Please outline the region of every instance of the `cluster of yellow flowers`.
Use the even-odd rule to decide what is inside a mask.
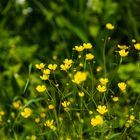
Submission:
[[[108,112],[108,110],[106,106],[105,105],[101,106],[103,105],[98,105],[96,110],[98,113],[102,114],[100,115],[97,115],[93,118],[91,118],[91,125],[93,126],[102,125],[104,121],[103,118],[103,116],[100,116],[104,114],[107,112]]]
[[[78,52],[80,52],[86,49],[91,49],[93,47],[92,44],[88,43],[83,43],[85,44],[78,46],[74,46],[76,47],[72,49],[75,50]]]
[[[63,62],[65,63],[60,65],[61,70],[66,71],[72,66],[73,60],[71,59],[65,59]]]
[[[54,125],[54,120],[46,120],[44,124],[44,126],[46,126],[54,131],[56,130],[56,127]]]
[[[70,102],[71,101],[65,101],[61,103],[64,108],[65,111],[68,111],[69,110]]]
[[[100,83],[97,87],[97,90],[102,93],[106,92],[107,89],[106,86],[109,81],[108,78],[101,78],[99,79]]]

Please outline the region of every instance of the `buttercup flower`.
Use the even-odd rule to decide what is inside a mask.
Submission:
[[[25,118],[27,118],[31,116],[32,112],[33,111],[29,108],[28,107],[24,108],[24,109],[21,113],[21,115]]]
[[[125,45],[118,45],[119,50],[120,49],[123,49],[124,50],[129,48]]]
[[[14,101],[12,104],[15,109],[16,109],[20,108],[21,102],[20,100],[16,100],[18,101]]]
[[[65,101],[61,103],[63,107],[67,107],[71,104],[70,103],[69,101]]]
[[[101,84],[101,85],[105,85],[109,82],[108,78],[100,78],[99,80]]]
[[[102,125],[103,123],[103,117],[99,115],[98,115],[96,116],[94,117],[96,118],[92,118],[91,121],[91,125],[93,126]]]
[[[82,97],[86,94],[84,92],[80,92],[77,94],[81,97]]]
[[[104,104],[103,106],[99,105],[98,106],[96,110],[101,114],[105,114],[104,113],[108,112],[108,110],[106,106]]]
[[[44,126],[46,126],[53,130],[54,132],[56,129],[56,127],[54,125],[54,120],[47,120],[46,122],[45,120]]]
[[[47,107],[50,109],[50,110],[55,108],[55,106],[51,104]]]
[[[103,68],[100,66],[99,65],[96,69],[97,72],[100,72]]]
[[[48,80],[49,79],[49,75],[42,74],[44,75],[40,76],[41,79],[44,80]]]
[[[50,70],[48,69],[44,69],[43,72],[43,74],[48,75],[50,74]]]
[[[34,135],[32,135],[31,138],[31,140],[36,140],[38,138]]]
[[[107,90],[106,86],[102,85],[98,85],[97,88],[98,91],[102,93],[106,91]]]
[[[93,47],[91,43],[83,43],[84,50],[85,49],[91,49]]]
[[[119,51],[120,56],[123,57],[127,56],[129,52],[124,49],[123,49]]]
[[[48,68],[53,71],[56,70],[57,66],[57,64],[50,64],[49,63]]]
[[[89,53],[87,54],[86,55],[86,60],[90,60],[94,59],[94,55],[90,53]]]
[[[75,50],[79,52],[83,51],[84,49],[84,47],[82,46],[74,46],[76,47],[72,50]]]
[[[122,82],[118,83],[118,86],[121,91],[125,91],[126,89],[126,83]]]
[[[115,102],[117,102],[119,99],[120,98],[115,96],[111,98],[113,99],[112,100]]]
[[[134,44],[135,49],[136,49],[140,51],[140,43],[135,43],[137,44]]]
[[[88,73],[79,71],[74,75],[74,79],[71,81],[77,84],[81,84],[80,83],[85,81],[87,78],[87,74]]]
[[[106,26],[107,29],[109,30],[113,30],[114,28],[114,27],[111,23],[107,23]]]
[[[38,85],[36,88],[37,91],[40,92],[44,92],[46,90],[46,86],[44,85]]]
[[[60,65],[61,70],[67,71],[65,70],[67,70],[71,67],[73,62],[72,59],[65,59],[64,62],[65,63]]]
[[[41,64],[36,64],[35,66],[36,68],[42,70],[40,69],[44,69],[45,65],[44,63],[39,63]]]

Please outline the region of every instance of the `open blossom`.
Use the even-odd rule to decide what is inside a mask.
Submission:
[[[37,91],[40,92],[44,92],[46,90],[46,86],[44,85],[38,85],[36,88]]]
[[[45,120],[44,126],[46,126],[53,130],[54,132],[56,129],[56,127],[54,125],[54,120],[47,120],[46,122]]]
[[[28,107],[24,108],[24,109],[21,113],[21,115],[25,118],[27,118],[31,116],[32,112],[33,111],[29,108]]]
[[[123,49],[119,51],[120,56],[123,57],[127,56],[129,52],[124,49]]]
[[[118,86],[121,91],[125,91],[126,89],[126,83],[125,82],[122,82],[118,83]]]
[[[93,54],[89,53],[87,54],[86,55],[86,60],[90,60],[94,59],[95,56]]]
[[[64,70],[65,71],[69,69],[72,65],[73,61],[72,59],[65,59],[64,62],[65,63],[60,65],[61,70]]]
[[[43,72],[43,74],[48,75],[50,74],[50,69],[44,69]]]
[[[48,68],[53,71],[56,70],[57,66],[57,64],[50,64],[49,63]]]
[[[76,71],[76,75],[75,73],[73,80],[71,81],[77,84],[81,84],[81,82],[84,82],[87,78],[87,73],[85,72],[78,71],[77,73]]]
[[[36,68],[41,70],[42,69],[46,66],[45,65],[44,63],[39,63],[41,64],[36,64],[35,66]]]
[[[91,120],[91,125],[93,126],[102,125],[103,123],[103,117],[100,115],[96,115],[94,119],[93,117]]]
[[[123,48],[123,50],[128,49],[128,46],[124,45],[118,45],[118,48],[122,50]]]
[[[134,44],[135,49],[136,49],[140,51],[140,43],[135,43],[137,44]]]
[[[108,78],[100,78],[99,80],[101,84],[101,85],[105,85],[109,82]]]
[[[113,30],[114,28],[114,27],[111,23],[107,23],[106,26],[107,29],[109,30]]]
[[[93,47],[91,43],[83,43],[84,50],[85,49],[91,49]]]
[[[108,110],[106,106],[104,104],[103,106],[99,105],[98,105],[96,110],[101,114],[103,114],[107,112],[108,112]]]
[[[72,49],[75,50],[79,52],[83,51],[84,49],[84,47],[82,46],[74,46],[76,47]]]
[[[49,75],[42,74],[44,75],[40,76],[41,79],[44,80],[48,80],[49,79]]]
[[[102,85],[98,85],[97,88],[98,91],[102,93],[106,91],[107,90],[106,86]]]

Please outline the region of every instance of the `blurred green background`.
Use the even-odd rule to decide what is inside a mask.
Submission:
[[[100,56],[100,49],[102,49],[102,38],[106,35],[105,24],[110,21],[115,27],[115,30],[111,34],[112,38],[110,42],[110,46],[107,46],[107,51],[112,46],[116,44],[129,44],[133,38],[140,42],[140,16],[139,12],[140,6],[140,0],[0,0],[0,92],[2,96],[1,100],[5,99],[13,94],[18,94],[23,92],[23,88],[28,77],[28,69],[29,65],[41,62],[52,62],[52,57],[56,55],[60,60],[66,57],[71,57],[71,50],[75,45],[79,45],[85,42],[90,42],[94,45],[98,46],[95,52],[96,56]],[[101,61],[100,59],[96,61]]]

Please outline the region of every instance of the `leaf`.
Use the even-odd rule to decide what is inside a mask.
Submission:
[[[114,133],[116,134],[112,134],[108,136],[107,137],[108,140],[120,135],[122,134],[120,133]]]

